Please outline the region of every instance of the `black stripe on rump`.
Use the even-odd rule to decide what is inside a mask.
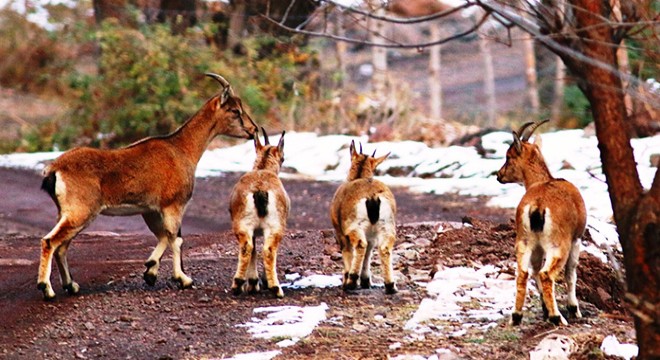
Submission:
[[[258,216],[261,218],[263,218],[267,215],[268,211],[267,212],[268,198],[268,193],[264,191],[257,191],[253,193],[253,197]]]
[[[380,198],[376,197],[375,198],[371,198],[366,200],[366,205],[368,217],[371,223],[371,224],[375,224],[379,219],[379,215],[380,205],[381,203]]]
[[[542,232],[543,230],[545,221],[544,216],[544,212],[540,209],[536,208],[529,216],[530,220],[530,226],[532,231],[537,232]]]

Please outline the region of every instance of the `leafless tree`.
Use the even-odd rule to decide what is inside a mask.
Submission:
[[[634,316],[640,359],[660,359],[660,304],[660,172],[656,171],[651,189],[643,190],[630,142],[629,116],[626,110],[623,83],[628,82],[638,87],[644,88],[642,81],[620,70],[616,52],[625,38],[636,38],[646,44],[657,44],[660,39],[656,32],[660,19],[652,0],[622,1],[619,11],[613,11],[610,0],[561,0],[511,2],[504,0],[467,0],[463,5],[431,15],[408,19],[403,19],[376,14],[360,7],[344,7],[331,0],[321,0],[325,11],[336,10],[352,17],[367,17],[396,24],[417,23],[441,18],[473,6],[481,7],[484,13],[473,25],[442,38],[415,44],[397,42],[387,38],[377,42],[360,37],[327,33],[322,26],[318,29],[307,28],[308,21],[293,28],[264,15],[271,22],[296,33],[323,37],[357,44],[395,48],[419,48],[446,43],[476,31],[489,19],[493,19],[509,29],[517,27],[530,34],[541,44],[559,56],[590,103],[594,119],[603,169],[606,178],[620,242],[624,251],[628,308]],[[660,107],[660,97],[651,91],[640,91],[633,94],[633,98],[651,105],[654,110]]]

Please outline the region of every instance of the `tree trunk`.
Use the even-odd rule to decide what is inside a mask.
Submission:
[[[494,70],[493,66],[492,55],[488,39],[483,35],[479,34],[479,48],[483,58],[484,64],[484,94],[487,100],[487,126],[496,127],[496,113],[495,82]]]
[[[531,36],[526,36],[523,40],[526,71],[526,77],[528,96],[528,100],[530,108],[532,114],[536,115],[539,113],[540,105],[538,90],[538,86],[536,66],[536,59],[534,47],[534,38]]]
[[[551,107],[551,119],[553,123],[557,123],[561,118],[564,102],[564,90],[566,71],[566,67],[561,58],[562,57],[556,56],[556,65],[554,81],[554,94]]]
[[[596,125],[596,130],[604,173],[606,178],[618,233],[623,250],[626,271],[627,297],[634,315],[639,351],[638,359],[656,359],[660,357],[660,320],[658,315],[660,280],[659,240],[660,236],[660,176],[657,171],[651,190],[644,195],[639,178],[629,136],[625,124],[627,118],[621,80],[617,73],[573,58],[565,54],[561,54],[567,66],[578,78],[580,87],[589,100]],[[616,43],[612,27],[605,23],[609,14],[609,6],[606,1],[572,0],[577,28],[585,29],[582,35],[586,39],[574,45],[588,58],[617,68]]]
[[[186,31],[186,29],[195,25],[197,21],[196,14],[196,1],[186,0],[162,0],[160,6],[157,18],[158,21],[162,23],[169,21],[171,25],[171,30],[173,34],[180,34]]]
[[[231,13],[229,22],[228,39],[228,47],[233,50],[235,46],[240,43],[245,29],[245,25],[246,19],[245,15],[247,9],[245,0],[233,0],[231,3]]]
[[[431,119],[438,120],[442,119],[442,89],[440,77],[441,65],[441,45],[439,45],[430,47],[429,66],[429,76],[430,98]],[[430,25],[431,39],[434,40],[439,39],[441,35],[439,24],[431,23]]]
[[[375,46],[372,49],[372,63],[373,67],[372,88],[375,95],[379,101],[383,101],[385,98],[387,79],[387,49],[383,47]],[[375,20],[369,20],[370,22],[369,26],[370,30],[370,40],[374,42],[383,42],[381,36],[383,33],[385,24],[381,21]],[[384,16],[384,9],[378,9],[375,15]]]

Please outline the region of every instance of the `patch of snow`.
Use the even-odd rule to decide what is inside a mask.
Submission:
[[[614,356],[618,356],[623,358],[629,360],[633,357],[636,357],[638,353],[638,346],[633,344],[623,344],[619,343],[618,339],[613,335],[608,335],[603,341],[600,348],[606,355]]]
[[[505,313],[509,313],[513,305],[514,298],[510,295],[515,293],[515,280],[504,280],[496,278],[500,269],[490,264],[479,269],[464,267],[455,267],[436,272],[433,279],[427,286],[427,292],[433,297],[423,299],[418,309],[404,327],[408,329],[419,332],[426,332],[427,330],[423,323],[430,320],[440,320],[460,322],[488,321],[489,325],[493,321],[503,318]],[[465,333],[457,332],[453,336],[460,336]]]
[[[269,360],[281,354],[281,351],[269,351],[265,352],[254,352],[242,354],[237,354],[230,358],[224,358],[221,360]]]
[[[253,337],[266,339],[273,338],[287,338],[292,341],[287,342],[279,341],[278,346],[289,346],[294,344],[300,339],[308,336],[321,321],[326,319],[326,311],[328,307],[326,303],[322,303],[317,306],[308,306],[304,307],[292,306],[260,307],[253,310],[254,314],[267,314],[265,318],[253,317],[248,323],[236,325],[239,327],[246,327]]]
[[[299,274],[290,274],[286,275],[287,280],[292,281],[289,283],[283,283],[281,287],[293,289],[298,289],[310,287],[322,288],[333,287],[337,287],[342,285],[342,274],[331,275],[327,275],[315,274],[301,278]]]
[[[565,335],[555,334],[551,334],[542,339],[538,345],[530,353],[530,360],[559,360],[568,359],[571,354],[577,350],[577,345],[573,339]]]

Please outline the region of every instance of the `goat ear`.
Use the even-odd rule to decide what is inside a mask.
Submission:
[[[542,136],[540,134],[536,134],[534,139],[534,143],[540,150],[542,147]]]
[[[284,154],[283,150],[284,148],[284,139],[285,131],[283,131],[278,143],[277,148],[280,154]]]
[[[374,168],[380,164],[387,159],[391,152],[389,152],[383,156],[376,158],[374,158],[375,160]]]

